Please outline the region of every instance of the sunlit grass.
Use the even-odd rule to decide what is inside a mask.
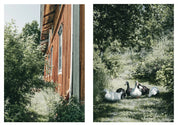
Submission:
[[[49,88],[47,89],[42,90],[39,92],[35,92],[35,95],[31,98],[31,102],[30,102],[31,104],[27,106],[28,110],[29,110],[36,113],[37,115],[38,113],[38,117],[36,117],[37,121],[42,122],[47,122],[49,120],[49,116],[51,112],[55,112],[53,111],[55,108],[55,103],[59,102],[60,98],[58,93],[54,92],[55,91],[51,88]]]

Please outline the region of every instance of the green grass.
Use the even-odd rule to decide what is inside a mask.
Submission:
[[[85,117],[84,116],[84,105],[82,105],[78,102],[77,102],[75,97],[72,97],[68,100],[63,99],[65,98],[60,97],[58,93],[55,92],[53,88],[48,88],[44,89],[40,89],[42,90],[39,92],[35,92],[34,96],[30,98],[30,104],[26,106],[29,112],[28,117],[24,117],[29,121],[34,122],[83,122]]]
[[[173,121],[173,114],[169,113],[167,107],[166,108],[167,103],[168,103],[166,99],[170,97],[169,96],[165,88],[161,86],[155,86],[160,90],[160,94],[155,97],[148,98],[147,96],[141,96],[140,98],[136,98],[128,97],[125,99],[121,100],[118,102],[110,103],[112,102],[103,102],[98,105],[94,107],[94,122],[169,122]],[[112,79],[114,80],[110,80],[110,83],[108,88],[112,91],[116,91],[117,88],[122,88],[126,89],[126,87],[124,84],[126,80],[122,79]],[[150,85],[152,84],[147,82],[143,82],[141,83],[149,88],[150,88],[156,85]],[[130,84],[130,87],[133,88],[135,83],[135,80],[128,80]]]

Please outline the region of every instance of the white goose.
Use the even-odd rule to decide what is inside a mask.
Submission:
[[[134,97],[140,97],[142,94],[143,93],[139,90],[138,85],[138,81],[136,81],[135,85],[135,89],[134,87],[130,93],[131,96]]]
[[[148,98],[149,97],[151,97],[153,95],[157,95],[159,92],[158,88],[154,87],[152,87],[149,92]]]
[[[104,89],[105,94],[104,98],[108,101],[117,101],[121,100],[121,96],[123,92],[122,91],[118,93],[116,92],[111,92],[105,89],[105,91]]]

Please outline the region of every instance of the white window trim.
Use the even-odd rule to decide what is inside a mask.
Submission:
[[[61,69],[59,70],[59,55],[58,55],[58,74],[62,74],[62,49],[63,47],[62,47],[62,42],[63,42],[63,26],[62,25],[60,26],[59,31],[58,30],[59,40],[58,43],[60,43],[61,44]],[[59,50],[59,47],[58,47],[58,50]],[[58,54],[60,53],[58,52]],[[60,37],[60,36],[62,36]],[[61,38],[62,37],[62,38]]]
[[[50,58],[51,63],[51,67],[49,68],[51,68],[50,72],[50,76],[52,76],[53,66],[53,45],[51,48],[51,60]]]
[[[49,73],[50,69],[49,71],[50,63],[50,55],[48,55],[48,64],[47,71],[48,71],[47,75],[49,78],[50,72]]]
[[[51,38],[50,34],[50,30],[49,28],[49,32],[48,35],[49,33],[48,40],[49,38],[48,47],[50,44],[50,39],[51,41],[50,36]]]

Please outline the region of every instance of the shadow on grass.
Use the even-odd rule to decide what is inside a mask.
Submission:
[[[162,108],[163,110],[164,108],[164,112],[165,110],[168,114],[173,115],[174,115],[174,94],[169,92],[162,92],[160,93],[156,96],[153,98],[158,98],[162,99],[162,103],[160,104]]]
[[[122,114],[124,112],[134,112],[136,111],[127,108],[123,108],[121,109],[114,106],[114,105],[118,103],[116,102],[104,102],[94,107],[94,121],[97,121],[97,119],[102,118],[111,118],[116,115],[119,117],[119,114]]]
[[[129,118],[135,119],[140,121],[140,122],[144,120],[142,120],[143,114],[142,113],[138,113],[138,111],[136,115],[135,113],[133,114],[128,115]]]
[[[139,97],[138,103],[137,103],[138,107],[133,109],[130,109],[128,104],[128,108],[126,107],[119,107],[119,105],[121,105],[125,105],[123,102],[123,104],[121,99],[121,102],[103,102],[94,107],[94,122],[102,121],[103,118],[108,118],[112,120],[113,117],[124,118],[124,119],[127,118],[135,120],[142,122],[144,122],[146,117],[147,119],[151,118],[151,121],[155,121],[157,119],[161,120],[161,118],[164,122],[164,118],[168,118],[170,120],[168,121],[173,121],[174,116],[173,111],[173,104],[171,98],[172,95],[173,97],[173,94],[166,92],[160,92],[159,95],[151,97],[143,96]],[[135,101],[137,102],[137,98],[128,97],[125,99],[123,100],[129,100],[129,105],[130,103],[130,101]],[[147,103],[144,103],[144,101],[147,101]],[[149,112],[149,111],[153,111],[154,112]],[[144,99],[146,100],[141,100]],[[149,102],[150,100],[150,104]],[[118,104],[118,108],[117,106]],[[167,116],[164,116],[165,115]],[[157,118],[154,118],[155,117]]]
[[[137,99],[148,98],[148,96],[146,95],[138,97],[131,97],[131,96],[124,98],[127,99]]]

